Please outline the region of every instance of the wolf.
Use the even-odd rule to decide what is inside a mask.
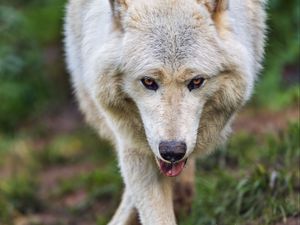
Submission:
[[[137,217],[142,225],[176,225],[176,218],[173,208],[183,208],[190,203],[194,192],[193,188],[195,165],[195,158],[209,153],[217,146],[225,142],[231,130],[230,126],[236,114],[251,96],[255,82],[262,67],[266,28],[265,0],[86,0],[69,0],[66,10],[65,27],[65,45],[66,59],[76,97],[87,122],[96,129],[100,136],[109,139],[114,145],[125,187],[121,202],[109,225],[132,225]]]

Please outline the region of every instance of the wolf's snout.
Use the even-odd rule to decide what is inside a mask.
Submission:
[[[162,158],[167,161],[174,163],[184,158],[186,151],[187,147],[185,142],[171,141],[164,141],[159,143],[159,151]]]

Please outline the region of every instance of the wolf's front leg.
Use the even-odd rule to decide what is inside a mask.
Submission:
[[[137,214],[136,210],[129,192],[127,189],[125,189],[122,198],[122,200],[119,206],[112,219],[108,225],[139,225]]]
[[[140,219],[143,225],[176,225],[173,207],[172,194],[172,186],[170,180],[162,175],[160,173],[157,167],[154,159],[150,156],[146,156],[137,150],[129,149],[119,152],[119,156],[121,171],[125,182],[126,188],[132,198],[133,203],[138,210]]]

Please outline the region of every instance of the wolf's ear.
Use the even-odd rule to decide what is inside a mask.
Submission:
[[[128,9],[128,5],[130,1],[131,0],[109,0],[111,7],[113,17],[116,30],[117,29],[122,29],[122,22],[121,24],[122,17],[127,10]]]
[[[111,7],[113,12],[115,12],[115,10],[117,10],[121,8],[127,9],[128,5],[128,2],[129,4],[130,0],[109,0]]]
[[[229,0],[215,0],[214,11],[214,13],[219,13],[225,11],[229,8]]]
[[[221,13],[225,11],[229,8],[229,0],[198,0],[198,3],[204,3],[205,5],[213,16],[215,16],[217,14]]]
[[[205,5],[208,10],[211,14],[212,19],[213,19],[218,30],[223,33],[224,30],[228,29],[228,20],[226,17],[226,12],[229,8],[229,0],[198,0],[198,3],[201,3]]]

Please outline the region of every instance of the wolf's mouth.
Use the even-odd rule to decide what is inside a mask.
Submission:
[[[156,158],[157,162],[161,172],[166,176],[170,177],[174,177],[179,175],[182,171],[184,168],[187,161],[187,159],[174,163],[170,163],[160,160],[162,159]]]

